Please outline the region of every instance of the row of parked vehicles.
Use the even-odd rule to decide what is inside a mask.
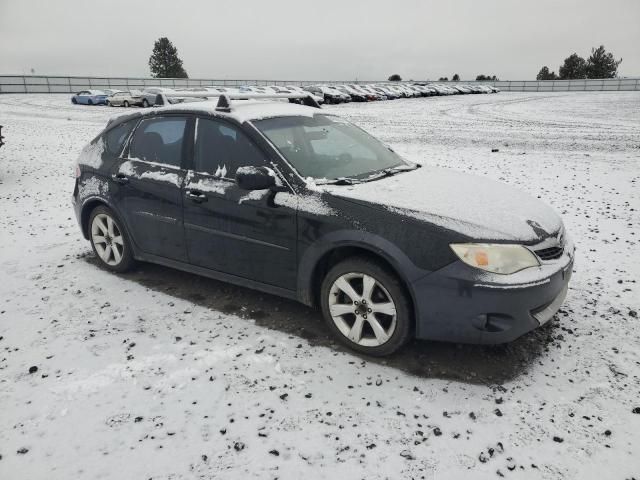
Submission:
[[[481,94],[496,93],[500,90],[490,85],[485,85],[413,83],[382,83],[380,84],[345,84],[294,86],[296,85],[278,86],[254,86],[226,87],[218,86],[187,88],[179,90],[161,87],[153,87],[142,90],[133,90],[125,91],[108,89],[104,90],[83,90],[72,96],[71,103],[89,105],[103,105],[129,107],[135,106],[142,107],[149,107],[154,105],[158,94],[167,93],[178,94],[183,91],[191,96],[195,93],[201,92],[209,94],[214,93],[226,93],[285,94],[311,94],[318,103],[336,104],[354,101],[361,102],[432,96],[464,94]],[[180,97],[172,97],[172,101],[177,102],[181,101]]]

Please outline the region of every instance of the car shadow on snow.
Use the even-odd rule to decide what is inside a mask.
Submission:
[[[499,385],[523,374],[533,362],[546,352],[554,340],[554,321],[508,344],[495,346],[467,345],[419,340],[414,340],[394,355],[383,358],[371,357],[354,352],[336,341],[330,334],[319,311],[294,301],[154,264],[139,263],[134,270],[121,276],[150,289],[188,301],[216,312],[231,314],[244,319],[252,319],[258,325],[304,339],[313,346],[323,346],[372,362],[401,370],[409,374],[424,378],[436,378],[474,384]],[[101,268],[97,259],[91,254],[83,258],[97,268]]]

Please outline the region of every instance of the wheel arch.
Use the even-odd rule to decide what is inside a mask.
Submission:
[[[99,206],[105,206],[112,210],[122,222],[122,218],[117,209],[108,201],[101,197],[89,197],[82,205],[80,215],[80,224],[82,233],[85,239],[89,240],[89,221],[93,210]]]
[[[424,276],[426,272],[416,267],[404,253],[396,246],[387,240],[379,236],[362,232],[335,232],[329,235],[335,238],[326,238],[308,247],[299,262],[298,277],[298,297],[301,302],[310,306],[319,306],[320,286],[326,274],[332,266],[347,258],[358,256],[373,259],[398,277],[408,296],[414,316],[418,314],[416,301],[412,285],[413,281]]]

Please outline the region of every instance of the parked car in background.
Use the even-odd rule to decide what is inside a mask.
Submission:
[[[392,100],[396,99],[400,97],[399,94],[398,94],[394,92],[385,85],[371,85],[372,88],[386,96],[388,100]]]
[[[373,95],[372,100],[387,100],[387,96],[384,93],[377,90],[372,86],[370,85],[359,85],[360,89],[372,95]]]
[[[107,104],[114,107],[119,106],[127,107],[134,106],[143,106],[143,96],[141,90],[132,90],[130,91],[120,91],[113,94],[109,96],[107,100]]]
[[[310,85],[308,86],[304,86],[303,89],[304,90],[311,93],[316,96],[324,99],[324,103],[331,104],[337,104],[342,103],[346,101],[348,96],[340,91],[329,87],[323,86],[318,86]],[[350,102],[350,96],[349,99]]]
[[[92,105],[106,105],[106,103],[108,96],[104,91],[100,90],[84,90],[79,92],[71,97],[71,101],[73,104]]]
[[[272,85],[269,87],[277,93],[282,94],[294,93],[290,88],[283,86],[276,85]]]
[[[177,90],[172,89],[164,87],[150,87],[142,90],[142,107],[146,108],[155,105],[158,94],[165,93],[176,93]],[[185,98],[171,97],[167,100],[171,103],[182,103]],[[189,89],[185,89],[186,92]],[[203,91],[206,89],[202,89]]]
[[[101,91],[103,91],[109,96],[110,96],[116,93],[122,92],[122,90],[116,89],[112,89],[108,88]]]
[[[232,93],[238,93],[239,91],[240,90],[234,87],[218,86],[206,86],[208,87],[204,87],[207,91],[212,92],[221,93],[219,94]]]

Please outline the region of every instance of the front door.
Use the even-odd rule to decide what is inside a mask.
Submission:
[[[193,264],[251,280],[290,290],[296,289],[296,210],[286,206],[276,206],[273,200],[275,193],[267,190],[249,192],[239,188],[234,179],[237,168],[241,166],[269,166],[266,156],[237,125],[221,120],[208,118],[197,118],[192,168],[187,175],[184,186],[184,223],[189,261]]]
[[[142,119],[134,133],[129,148],[125,150],[125,157],[116,163],[112,171],[112,180],[118,185],[116,198],[128,228],[137,247],[145,253],[186,262],[187,257],[184,237],[182,203],[182,186],[187,172],[182,167],[185,145],[184,139],[189,119],[185,116],[167,116]]]

